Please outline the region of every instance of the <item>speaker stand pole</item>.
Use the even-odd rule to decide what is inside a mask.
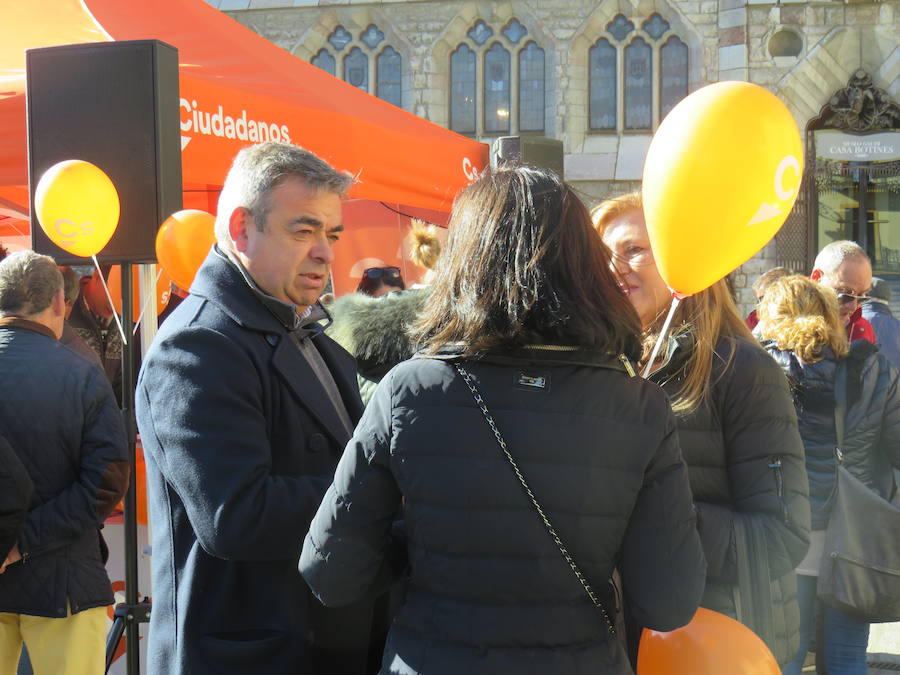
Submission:
[[[121,265],[122,325],[127,341],[123,346],[122,357],[122,413],[127,437],[130,478],[124,504],[125,602],[116,606],[114,622],[107,639],[107,655],[106,665],[108,670],[124,630],[126,643],[126,661],[127,675],[140,675],[139,624],[149,622],[150,604],[146,597],[143,602],[138,602],[137,517],[136,478],[136,427],[134,411],[135,376],[134,368],[135,340],[133,334],[133,289],[132,266],[129,262]]]

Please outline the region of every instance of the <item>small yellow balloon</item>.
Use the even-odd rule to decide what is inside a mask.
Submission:
[[[789,110],[774,94],[759,86],[744,82],[721,82],[701,88],[681,101],[666,117],[653,138],[646,159],[643,177],[643,200],[648,232],[660,274],[672,290],[687,296],[703,290],[748,260],[770,241],[786,219],[798,195],[802,176],[803,153],[799,130]]]
[[[119,221],[120,203],[117,191],[112,181],[99,167],[82,160],[66,160],[53,166],[44,173],[36,187],[34,207],[40,226],[51,241],[70,254],[82,257],[89,257],[100,252],[113,236]]]

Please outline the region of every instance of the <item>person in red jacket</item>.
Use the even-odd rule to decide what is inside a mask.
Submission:
[[[862,317],[861,302],[865,300],[872,283],[872,269],[869,257],[859,245],[851,241],[844,240],[833,242],[825,246],[817,255],[810,278],[834,290],[838,295],[840,318],[846,328],[850,342],[861,339],[876,343],[875,333],[870,323]]]

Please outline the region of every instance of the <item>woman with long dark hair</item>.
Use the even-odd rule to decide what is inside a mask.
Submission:
[[[844,364],[846,383],[845,437],[840,445],[845,468],[885,499],[892,499],[894,486],[892,468],[900,468],[900,395],[897,372],[875,346],[866,340],[856,340],[850,347],[839,311],[837,294],[831,289],[798,274],[777,280],[768,288],[759,306],[760,323],[757,328],[765,346],[790,380],[805,449],[812,510],[812,533],[810,551],[797,568],[800,605],[800,650],[782,672],[786,675],[799,675],[816,626],[817,583],[836,481],[837,462],[835,449],[838,445],[835,432],[836,384],[840,364]],[[869,623],[834,608],[824,607],[821,642],[816,647],[817,656],[829,675],[866,675]],[[858,522],[859,532],[865,532],[866,522]]]
[[[343,457],[304,544],[299,567],[314,593],[327,605],[343,605],[368,592],[408,561],[411,574],[407,599],[391,629],[382,663],[382,674],[457,675],[631,673],[626,656],[614,634],[614,598],[608,581],[618,565],[630,611],[646,626],[669,631],[690,620],[701,597],[705,568],[672,414],[661,390],[635,376],[631,362],[639,355],[638,320],[609,269],[609,255],[592,230],[588,212],[571,189],[550,172],[524,167],[486,171],[456,199],[448,239],[414,336],[422,348],[415,358],[397,366],[382,380]],[[403,527],[392,521],[403,502]],[[404,538],[407,556],[397,549]]]
[[[678,434],[690,478],[708,570],[702,606],[740,620],[764,640],[781,665],[793,657],[799,644],[799,616],[794,569],[807,550],[810,518],[802,445],[786,379],[750,334],[735,305],[724,279],[681,301],[673,320],[671,333],[651,369],[650,380],[659,384],[669,395],[677,418]],[[630,194],[604,202],[592,214],[596,228],[611,251],[619,281],[639,315],[643,330],[643,368],[660,333],[672,297],[658,270],[648,236],[640,194]],[[633,650],[637,647],[640,622],[631,621]]]

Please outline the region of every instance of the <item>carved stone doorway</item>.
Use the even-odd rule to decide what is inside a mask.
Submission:
[[[871,256],[875,274],[896,281],[894,295],[900,302],[900,108],[883,89],[876,88],[866,71],[858,70],[851,77],[847,86],[837,91],[807,127],[807,163],[801,202],[805,202],[791,217],[779,235],[788,245],[784,256],[799,259],[801,222],[806,235],[806,263],[802,271],[808,272],[817,251],[832,240],[849,239],[858,242]]]

